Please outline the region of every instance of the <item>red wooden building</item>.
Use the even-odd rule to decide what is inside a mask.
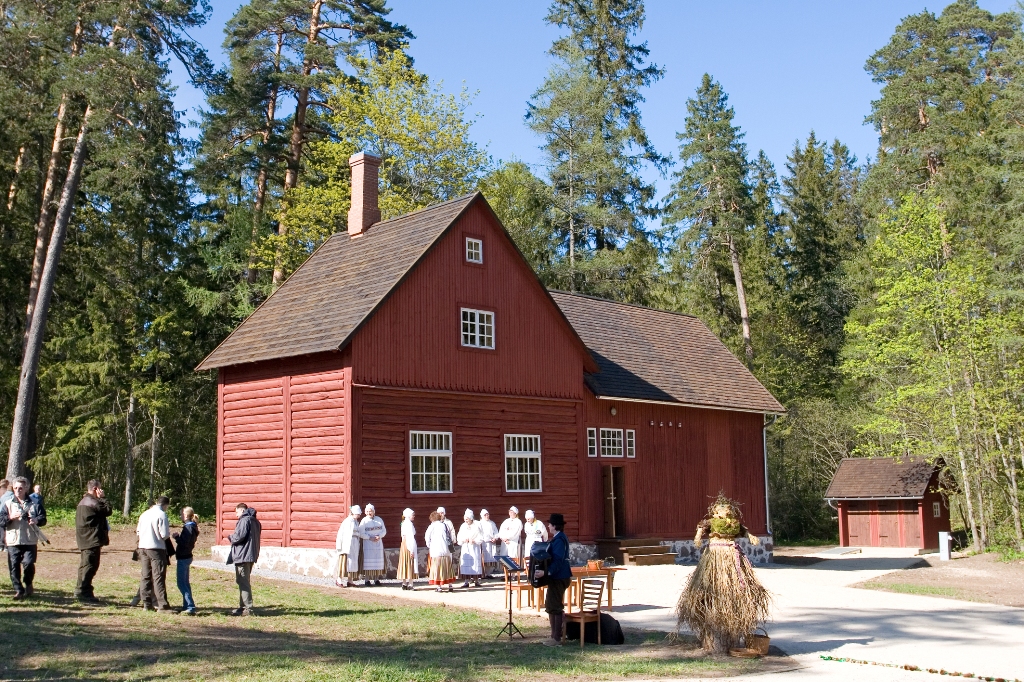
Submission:
[[[941,464],[918,458],[911,458],[900,461],[889,458],[848,458],[842,460],[826,493],[826,499],[838,509],[840,546],[900,547],[934,549],[939,547],[938,532],[950,532],[949,503],[938,487]]]
[[[479,193],[382,222],[376,209],[376,167],[374,157],[353,156],[353,202],[348,232],[333,235],[199,366],[219,370],[217,505],[218,543],[234,528],[233,506],[241,500],[256,508],[263,522],[263,544],[287,547],[333,547],[335,532],[349,504],[371,502],[393,531],[394,546],[402,508],[414,508],[424,529],[428,512],[441,504],[457,519],[465,508],[488,508],[499,524],[511,504],[538,514],[564,513],[571,540],[592,544],[601,537],[690,538],[711,497],[722,490],[742,501],[748,527],[762,535],[769,529],[765,482],[764,413],[782,413],[783,407],[697,318],[545,289]]]

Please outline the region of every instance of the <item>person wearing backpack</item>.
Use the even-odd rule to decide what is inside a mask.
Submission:
[[[105,498],[101,482],[97,479],[92,479],[87,484],[86,492],[76,509],[76,544],[81,554],[77,580],[74,596],[76,600],[89,604],[96,604],[100,602],[94,595],[93,580],[98,571],[102,547],[109,545],[109,527],[108,518],[112,513],[112,506]]]
[[[4,528],[11,582],[15,590],[15,600],[33,596],[33,584],[38,542],[46,539],[39,529],[46,524],[46,512],[42,504],[28,499],[29,481],[24,477],[17,477],[12,480],[11,495],[0,507],[0,528]]]

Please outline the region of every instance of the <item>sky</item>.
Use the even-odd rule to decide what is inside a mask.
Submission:
[[[874,156],[877,140],[874,130],[863,122],[880,90],[863,69],[867,57],[886,44],[901,19],[926,8],[939,13],[946,3],[927,5],[921,0],[796,1],[646,0],[647,19],[638,40],[648,42],[651,61],[665,68],[665,77],[644,91],[643,121],[653,143],[660,153],[678,155],[677,131],[682,129],[688,101],[705,73],[710,73],[728,93],[751,157],[763,149],[781,173],[794,144],[813,131],[823,140],[840,139],[862,161]],[[548,0],[390,0],[391,20],[407,25],[416,37],[409,48],[418,69],[454,92],[464,87],[476,94],[470,112],[480,115],[473,127],[473,138],[495,159],[521,158],[543,176],[540,140],[522,123],[527,101],[543,80],[552,62],[547,52],[558,30],[544,23]],[[236,0],[215,0],[212,21],[192,35],[206,46],[215,62],[222,63],[223,26],[241,3]],[[188,84],[181,65],[175,67],[176,107],[185,112],[185,118],[195,120],[203,96]],[[1012,11],[1016,0],[978,0],[982,8],[995,12]],[[664,195],[672,181],[651,169],[644,176]]]

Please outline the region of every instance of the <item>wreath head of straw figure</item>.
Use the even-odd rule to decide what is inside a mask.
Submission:
[[[722,492],[707,510],[710,521],[710,529],[712,537],[734,538],[739,535],[742,521],[742,513],[737,502],[727,497]]]

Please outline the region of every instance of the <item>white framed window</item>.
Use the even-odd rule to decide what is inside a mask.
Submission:
[[[494,316],[493,312],[461,308],[461,330],[463,346],[494,349]]]
[[[625,431],[625,452],[627,458],[635,458],[636,454],[635,439],[635,431],[630,429]]]
[[[619,458],[623,457],[624,452],[623,443],[623,430],[619,429],[608,429],[602,428],[600,431],[600,457],[612,457]]]
[[[587,431],[588,457],[597,457],[598,455],[597,432],[595,428],[588,428]]]
[[[941,518],[941,502],[933,502],[932,508],[933,514],[933,518]]]
[[[505,456],[506,492],[541,492],[541,448],[539,435],[505,434]]]
[[[415,493],[452,493],[452,432],[410,431],[410,492]]]
[[[466,239],[466,261],[471,263],[482,264],[483,262],[482,249],[482,240],[468,237]]]

